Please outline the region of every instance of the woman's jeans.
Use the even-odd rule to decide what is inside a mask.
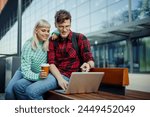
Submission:
[[[53,90],[59,88],[59,86],[56,78],[51,74],[49,74],[47,78],[37,81],[30,81],[26,79],[24,79],[24,78],[17,81],[14,86],[14,91],[16,95],[16,98],[19,100],[41,100],[44,98],[42,97],[44,93],[50,90]],[[69,78],[68,78],[64,76],[63,77],[64,79],[68,81],[69,81]]]
[[[6,89],[5,90],[5,99],[8,100],[15,100],[16,98],[15,93],[14,95],[13,87],[16,82],[22,78],[23,78],[22,74],[20,70],[20,67],[15,73],[13,77],[9,82]]]

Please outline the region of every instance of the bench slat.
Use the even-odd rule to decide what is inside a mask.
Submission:
[[[150,93],[143,92],[130,90],[127,90],[125,95],[119,95],[115,94],[102,91],[98,91],[98,93],[94,93],[80,94],[76,94],[66,95],[58,93],[54,91],[49,91],[48,94],[47,98],[45,99],[50,100],[54,99],[57,100],[140,100],[138,99],[146,100],[150,100]]]

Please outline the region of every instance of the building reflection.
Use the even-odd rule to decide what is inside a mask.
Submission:
[[[72,15],[72,30],[74,31],[83,33],[88,36],[92,46],[91,48],[96,62],[96,67],[125,67],[129,68],[129,71],[133,73],[150,73],[150,56],[149,52],[150,48],[150,15],[150,0],[22,0],[22,31],[18,32],[17,9],[17,2],[11,3],[11,0],[7,0],[6,3],[6,8],[4,7],[1,12],[0,22],[4,22],[0,24],[1,27],[0,32],[0,57],[4,58],[10,56],[17,55],[18,50],[17,45],[18,33],[22,33],[22,46],[26,40],[31,37],[34,24],[41,18],[48,20],[52,26],[52,31],[55,30],[54,21],[54,15],[57,10],[61,9],[65,9],[70,11]],[[6,17],[7,12],[6,11],[10,12],[10,16]],[[9,4],[13,9],[9,9]],[[8,20],[5,22],[6,18]]]

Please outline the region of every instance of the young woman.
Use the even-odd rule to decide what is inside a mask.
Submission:
[[[49,42],[50,30],[50,25],[47,21],[42,19],[43,20],[38,21],[33,31],[33,37],[32,37],[28,40],[25,43],[22,50],[21,61],[21,69],[18,69],[13,77],[10,81],[6,89],[5,94],[5,99],[11,100],[18,99],[31,99],[26,95],[26,91],[27,89],[28,93],[33,93],[33,94],[37,93],[37,91],[43,88],[44,88],[42,82],[47,82],[47,79],[40,79],[43,77],[48,77],[46,76],[45,76],[44,72],[40,72],[41,68],[40,67],[41,64],[46,63],[47,63],[47,54]],[[16,87],[21,87],[21,92],[22,90],[23,94],[22,96],[18,96],[14,91],[18,92],[19,90],[20,89]],[[42,99],[42,94],[41,96],[37,99]],[[36,89],[36,84],[38,84],[37,88]],[[39,93],[43,93],[43,90],[42,92]]]

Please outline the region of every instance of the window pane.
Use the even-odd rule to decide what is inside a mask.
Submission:
[[[85,28],[89,28],[90,26],[90,18],[88,14],[87,16],[83,17],[81,17],[81,18],[77,20],[77,29],[79,30]]]
[[[106,7],[106,5],[107,1],[105,0],[91,0],[91,5],[90,3],[91,7],[91,10],[92,12]]]
[[[132,42],[133,48],[133,68],[134,72],[148,72],[146,73],[150,72],[150,58],[149,60],[150,56],[150,37],[146,37],[139,39],[135,40]]]
[[[120,25],[129,21],[128,18],[129,20],[128,9],[128,0],[122,0],[118,2],[116,2],[116,3],[109,6],[108,9],[108,21],[109,19],[108,23],[110,23],[107,25],[112,26]]]
[[[107,25],[107,20],[106,9],[101,9],[103,10],[100,10],[91,14],[91,23],[92,27],[94,25],[104,24],[102,25],[105,26]]]
[[[148,17],[150,17],[150,0],[132,0],[132,19],[133,21],[136,20],[142,19]]]
[[[78,18],[82,16],[87,15],[89,12],[89,1],[83,4],[77,8],[77,16]]]

